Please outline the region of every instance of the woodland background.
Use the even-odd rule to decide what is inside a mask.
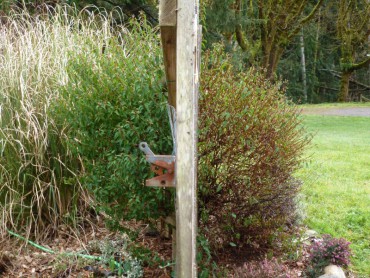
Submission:
[[[225,51],[233,55],[235,64],[244,69],[252,66],[265,68],[267,77],[273,79],[280,78],[287,81],[287,95],[298,103],[313,103],[343,101],[354,101],[367,100],[370,96],[370,46],[369,0],[321,0],[317,1],[307,0],[296,1],[292,0],[281,1],[231,0],[201,0],[201,13],[204,37],[203,48],[211,48],[213,43],[222,42],[225,46]],[[144,13],[152,25],[158,25],[157,1],[151,0],[68,0],[39,1],[25,0],[24,2],[28,8],[36,10],[44,3],[51,4],[61,3],[74,4],[81,8],[90,4],[110,10],[118,5],[127,16],[126,20],[132,16],[138,17],[140,13]],[[23,1],[5,1],[1,1],[0,8],[4,14],[13,5],[23,6]]]

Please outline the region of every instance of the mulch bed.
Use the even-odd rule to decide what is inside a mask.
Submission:
[[[110,271],[108,266],[102,266],[98,261],[94,262],[83,260],[79,260],[74,257],[63,256],[62,253],[76,253],[87,250],[90,255],[101,256],[100,252],[95,253],[91,253],[91,243],[116,242],[123,238],[121,232],[113,232],[104,227],[103,221],[86,228],[77,235],[72,233],[70,229],[62,229],[56,238],[48,240],[39,245],[53,250],[56,254],[51,254],[30,245],[26,246],[24,241],[9,236],[5,237],[0,240],[0,277],[107,277],[118,277],[115,273]],[[171,240],[160,236],[144,235],[148,225],[140,222],[136,222],[132,221],[124,224],[139,232],[135,242],[136,248],[150,249],[154,253],[163,261],[170,261],[172,254],[172,245]],[[153,265],[144,265],[144,277],[148,277],[165,278],[170,277],[171,270],[171,266],[161,268],[160,265],[153,264]]]
[[[61,230],[57,237],[43,242],[42,246],[52,249],[57,254],[50,254],[30,245],[25,246],[25,242],[16,238],[7,236],[0,240],[0,277],[113,277],[120,277],[113,272],[110,272],[109,267],[95,262],[89,262],[61,256],[60,254],[67,252],[78,252],[87,250],[90,255],[101,256],[99,252],[95,253],[91,247],[91,243],[112,242],[117,242],[128,237],[119,232],[113,232],[105,228],[102,220],[86,228],[77,235],[66,228]],[[135,246],[144,250],[151,250],[162,262],[170,262],[172,255],[172,245],[171,240],[163,237],[158,234],[148,233],[148,225],[144,223],[132,221],[124,223],[126,227],[139,233],[135,241]],[[246,262],[253,260],[260,260],[264,258],[263,252],[257,253],[251,249],[241,250],[230,249],[218,254],[217,258],[214,258],[222,269],[226,269],[229,277],[237,277],[234,270],[241,266]],[[289,278],[296,278],[303,277],[304,269],[307,262],[308,254],[310,243],[315,238],[306,238],[302,243],[301,258],[294,261],[286,261],[282,263],[289,268],[291,274]],[[143,277],[170,278],[173,266],[170,264],[165,266],[155,263],[150,265],[147,261],[143,267]],[[352,273],[346,277],[355,277]]]

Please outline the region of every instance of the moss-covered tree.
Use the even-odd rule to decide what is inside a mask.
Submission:
[[[341,76],[340,93],[339,91],[338,100],[343,102],[349,100],[349,86],[351,75],[355,71],[365,67],[370,64],[369,50],[370,20],[369,22],[370,6],[370,1],[366,0],[340,0],[337,21],[337,33],[338,37],[341,42],[341,56],[340,60]]]
[[[284,1],[278,0],[207,0],[207,23],[208,31],[221,34],[226,42],[232,43],[234,39],[243,51],[248,53],[249,62],[263,67],[267,69],[266,73],[268,78],[273,78],[280,58],[287,46],[299,32],[305,24],[309,22],[314,16],[323,2],[323,0],[314,1],[306,0],[288,0]]]

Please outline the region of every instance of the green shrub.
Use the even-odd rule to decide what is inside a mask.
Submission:
[[[299,189],[299,182],[292,178],[293,171],[298,167],[303,149],[308,142],[300,125],[299,112],[285,98],[282,84],[272,84],[264,79],[264,75],[253,69],[243,72],[236,72],[222,49],[217,48],[212,53],[208,52],[203,58],[203,66],[201,79],[199,153],[199,198],[200,226],[208,238],[212,248],[252,246],[256,247],[270,245],[280,229],[295,220],[295,198]]]
[[[81,157],[84,167],[84,173],[81,173],[83,182],[94,195],[101,209],[115,220],[128,219],[145,219],[162,215],[173,209],[173,201],[171,195],[161,188],[146,188],[143,181],[151,176],[149,164],[145,160],[145,155],[138,148],[139,142],[146,141],[155,153],[170,154],[172,150],[172,140],[166,105],[167,99],[162,87],[163,71],[158,36],[154,30],[143,22],[132,21],[127,27],[117,26],[104,36],[104,40],[96,41],[94,38],[82,48],[74,50],[73,58],[69,61],[67,68],[69,79],[54,112],[59,116],[60,124],[67,129],[69,136],[69,144],[75,156]]]

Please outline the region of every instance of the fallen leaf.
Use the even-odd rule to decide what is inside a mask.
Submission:
[[[297,266],[299,266],[300,267],[304,265],[302,262],[297,262],[297,264],[296,262]]]

